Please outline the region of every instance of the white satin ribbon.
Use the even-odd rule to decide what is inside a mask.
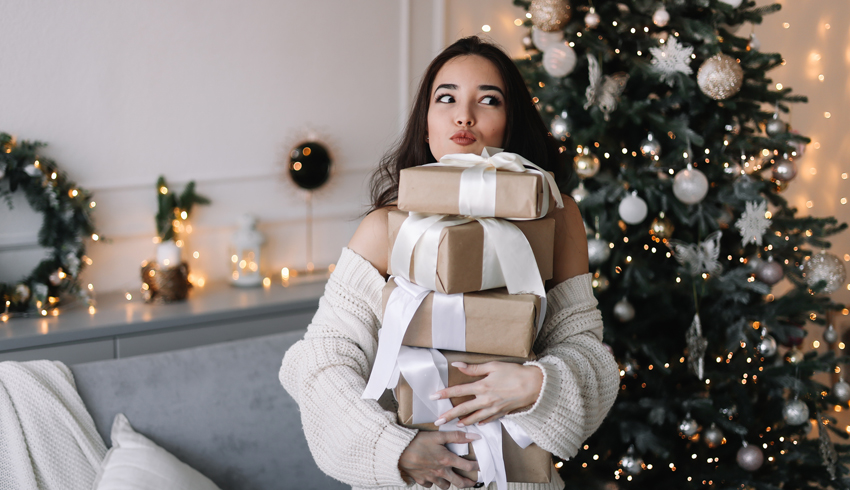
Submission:
[[[435,349],[448,350],[462,352],[466,352],[466,319],[464,305],[464,297],[463,293],[447,295],[435,292],[432,298],[432,320],[431,324],[432,340],[431,346]]]
[[[402,346],[398,361],[400,370],[413,392],[412,420],[414,424],[432,423],[453,407],[449,399],[432,400],[428,397],[433,393],[448,387],[448,362],[438,350]],[[477,424],[461,428],[456,428],[457,418],[439,427],[443,431],[461,431],[478,434],[482,438],[472,442],[479,468],[478,481],[487,484],[496,480],[498,489],[503,490],[507,489],[507,480],[503,454],[502,425],[520,447],[525,448],[532,443],[530,436],[515,422],[501,418],[499,424],[491,423],[483,425]],[[467,444],[446,444],[449,449],[460,456],[468,454]]]
[[[478,155],[465,153],[444,155],[438,163],[427,164],[427,166],[441,166],[468,167],[461,174],[460,186],[458,200],[459,214],[476,217],[493,217],[495,213],[496,189],[496,170],[522,173],[531,173],[540,175],[544,179],[543,196],[537,218],[544,216],[548,213],[550,193],[556,202],[556,207],[563,208],[563,203],[559,189],[552,175],[540,167],[517,154],[503,151],[499,148],[487,147]]]

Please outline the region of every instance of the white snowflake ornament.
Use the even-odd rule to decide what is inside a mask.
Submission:
[[[665,82],[672,87],[675,81],[674,74],[679,73],[689,75],[694,72],[689,65],[694,48],[689,46],[680,45],[675,37],[670,37],[667,42],[659,47],[651,47],[649,50],[652,56],[651,63],[660,76],[661,81]]]
[[[751,242],[761,246],[763,234],[770,226],[770,220],[766,217],[767,207],[767,201],[762,201],[758,203],[754,201],[746,203],[746,209],[739,220],[734,224],[738,228],[742,236],[742,247]]]

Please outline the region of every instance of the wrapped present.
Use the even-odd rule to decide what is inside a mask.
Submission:
[[[485,233],[493,233],[480,222],[475,220],[464,220],[459,224],[452,223],[437,230],[438,236],[435,241],[419,240],[410,258],[410,266],[408,271],[392,271],[393,248],[403,224],[409,217],[407,212],[391,211],[388,216],[389,250],[389,273],[406,277],[418,285],[415,274],[416,267],[415,258],[426,254],[435,255],[436,269],[432,272],[435,291],[447,294],[463,293],[502,287],[506,285],[492,240],[504,240],[498,236],[485,238]],[[515,226],[524,236],[531,250],[542,280],[552,279],[553,270],[553,256],[555,221],[552,217],[543,219],[511,222],[509,226]],[[433,250],[420,250],[433,247]],[[411,219],[419,218],[414,215]]]
[[[541,310],[541,298],[533,294],[509,294],[505,287],[493,290],[481,291],[454,296],[431,292],[426,295],[413,315],[403,335],[402,345],[442,349],[525,358],[532,356],[532,348],[537,330],[537,320]],[[385,310],[391,294],[398,287],[397,278],[390,277],[383,291],[383,303]],[[460,302],[459,308],[440,306],[453,301]]]
[[[552,455],[526,439],[523,447],[512,437],[508,429],[509,425],[497,422],[480,426],[490,431],[496,430],[500,432],[495,442],[501,444],[506,480],[512,482],[546,483],[550,481],[552,468]],[[446,351],[440,351],[446,362],[448,387],[473,382],[481,378],[466,375],[450,364],[458,361],[470,364],[477,364],[494,361],[522,363],[530,359],[515,358]],[[413,389],[402,373],[395,391],[399,406],[398,413],[400,425],[421,430],[439,430],[433,423],[417,420],[414,415],[414,406],[417,402]],[[477,459],[475,452],[476,443],[471,443],[461,456],[469,459]],[[477,472],[455,471],[474,481],[479,481]],[[473,397],[459,397],[450,399],[451,405],[455,406],[468,400]],[[424,415],[429,421],[437,416],[431,413],[415,415],[422,420]],[[421,393],[418,397],[426,399],[430,393]],[[526,438],[520,435],[520,439]]]
[[[559,190],[550,174],[518,155],[489,148],[480,156],[472,154],[453,154],[444,156],[439,163],[402,169],[400,173],[398,195],[399,210],[434,214],[517,219],[536,219],[546,215],[553,199],[557,207],[563,207]]]

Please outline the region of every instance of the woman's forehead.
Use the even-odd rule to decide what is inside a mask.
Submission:
[[[495,65],[487,59],[476,55],[466,55],[453,58],[445,63],[438,72],[434,81],[434,89],[443,84],[455,85],[459,88],[477,87],[481,85],[489,85],[496,86],[504,90],[504,84],[501,75]]]

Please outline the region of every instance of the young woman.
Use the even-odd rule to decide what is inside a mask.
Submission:
[[[390,396],[377,401],[360,400],[375,357],[381,318],[381,292],[387,278],[387,216],[397,195],[399,170],[436,161],[448,153],[480,153],[486,145],[519,154],[546,169],[557,171],[558,148],[548,133],[513,62],[496,47],[473,37],[455,42],[432,61],[424,77],[400,145],[385,156],[374,175],[372,185],[373,209],[363,220],[339,260],[304,339],[287,351],[280,373],[281,383],[300,405],[305,435],[318,465],[324,472],[356,488],[403,487],[410,485],[467,488],[477,484],[457,474],[453,469],[478,470],[477,464],[452,454],[444,444],[471,442],[471,436],[459,431],[433,432],[410,430],[399,425]],[[615,400],[619,382],[616,363],[601,343],[602,322],[591,287],[584,225],[576,204],[569,196],[564,196],[565,207],[549,213],[556,219],[554,276],[547,284],[548,311],[534,347],[538,360],[521,365],[495,362],[464,368],[465,373],[486,377],[475,383],[450,387],[434,395],[442,398],[471,395],[475,398],[444,413],[438,423],[458,417],[462,424],[488,423],[506,415],[523,428],[537,445],[564,459],[575,455],[585,439],[597,429]],[[511,489],[547,490],[564,488],[554,469],[551,484],[508,484]]]

